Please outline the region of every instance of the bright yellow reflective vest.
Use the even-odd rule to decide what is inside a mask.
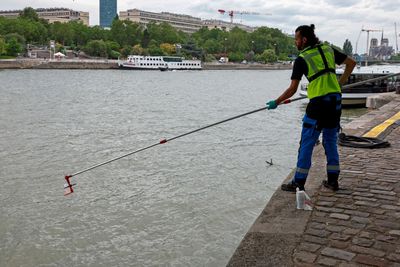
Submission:
[[[329,46],[324,44],[319,44],[313,47],[308,47],[301,51],[299,57],[302,57],[305,61],[308,67],[308,71],[307,78],[309,82],[307,89],[307,94],[309,99],[325,95],[331,93],[341,93],[340,86],[336,77],[335,70],[336,66],[335,64],[334,53],[333,49]]]

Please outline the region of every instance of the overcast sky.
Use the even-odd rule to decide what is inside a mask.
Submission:
[[[260,0],[193,0],[189,1],[185,0],[118,0],[118,11],[136,8],[148,11],[158,12],[165,11],[182,14],[186,14],[205,19],[220,19],[229,21],[229,16],[218,14],[217,9],[246,11],[262,13],[269,13],[273,15],[243,15],[241,23],[253,26],[265,26],[278,28],[287,33],[292,33],[297,26],[312,23],[316,25],[316,33],[319,38],[330,42],[342,47],[345,39],[349,39],[353,45],[353,51],[355,51],[357,39],[363,26],[365,29],[384,30],[384,36],[389,39],[389,44],[396,50],[395,31],[394,23],[397,22],[397,36],[400,32],[400,0],[305,0],[301,1],[289,0],[272,1]],[[46,7],[65,7],[80,11],[90,11],[90,25],[97,25],[99,21],[99,0],[0,0],[0,10],[21,9],[27,6],[35,8]],[[365,52],[367,37],[366,32],[361,32],[358,44],[358,52]],[[380,40],[381,32],[370,32],[370,38],[374,37]],[[237,16],[233,20],[240,23],[241,17]],[[397,43],[400,47],[400,37]]]

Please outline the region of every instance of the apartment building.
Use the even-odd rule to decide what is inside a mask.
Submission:
[[[201,18],[194,17],[187,15],[176,14],[165,12],[157,13],[139,10],[137,9],[131,9],[126,11],[121,11],[119,14],[119,18],[122,20],[127,20],[131,21],[136,22],[142,25],[146,25],[151,22],[160,23],[166,22],[178,30],[188,33],[193,33],[199,30],[203,25]]]
[[[39,8],[35,10],[39,17],[46,20],[50,23],[59,22],[65,23],[71,21],[81,21],[85,25],[89,26],[89,12],[75,11],[70,9],[64,8]],[[12,10],[10,11],[0,11],[0,16],[11,18],[15,18],[19,16],[22,10]]]

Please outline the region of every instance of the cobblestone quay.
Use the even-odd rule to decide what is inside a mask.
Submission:
[[[390,142],[391,147],[378,149],[367,149],[340,147],[341,165],[340,184],[341,190],[333,192],[321,186],[321,181],[326,178],[324,153],[321,145],[316,149],[311,173],[306,185],[306,190],[312,198],[314,207],[313,211],[295,210],[295,195],[277,190],[264,210],[244,238],[229,262],[227,266],[400,266],[400,129],[395,123],[379,136]],[[345,127],[346,134],[363,135],[374,127],[400,112],[400,94],[394,100],[380,109],[368,113]]]

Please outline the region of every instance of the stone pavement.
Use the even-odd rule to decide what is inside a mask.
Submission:
[[[400,266],[400,127],[390,127],[380,137],[390,142],[391,147],[378,149],[360,149],[340,146],[341,165],[340,186],[341,190],[333,192],[320,186],[321,181],[325,178],[325,161],[323,150],[320,146],[316,149],[309,178],[306,185],[307,192],[313,200],[314,211],[295,210],[295,195],[277,190],[262,213],[246,235],[230,260],[228,266]],[[380,109],[368,113],[345,127],[346,134],[361,135],[400,111],[400,94],[394,100]]]

